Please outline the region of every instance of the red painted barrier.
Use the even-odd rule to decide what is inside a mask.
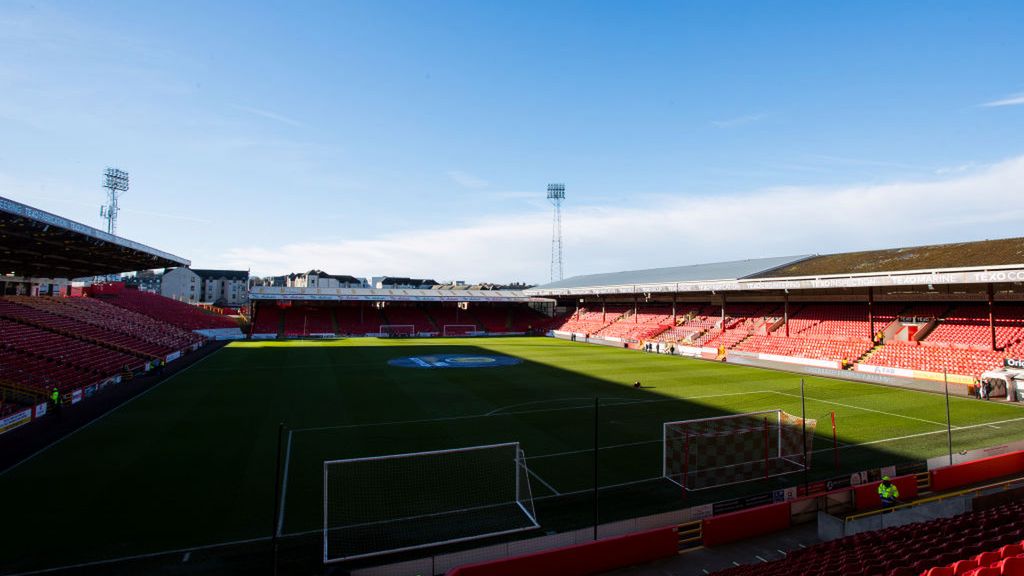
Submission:
[[[877,509],[881,507],[881,501],[877,491],[881,482],[874,482],[854,487],[854,500],[857,510],[866,510]],[[906,475],[892,478],[892,481],[896,486],[899,491],[899,500],[904,501],[909,501],[915,499],[918,494],[917,480],[915,475]]]
[[[448,576],[584,576],[676,555],[679,549],[677,527],[667,527],[519,556],[461,566],[447,572]]]
[[[1024,450],[936,469],[931,471],[931,489],[936,492],[940,492],[994,479],[1024,472]]]
[[[702,522],[702,538],[705,546],[714,546],[774,532],[788,528],[791,524],[790,502],[782,502],[741,511],[705,518]]]

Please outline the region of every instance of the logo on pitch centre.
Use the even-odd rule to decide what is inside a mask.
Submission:
[[[521,363],[520,359],[508,356],[494,355],[438,354],[399,358],[389,360],[388,364],[395,367],[414,368],[481,368],[509,366]]]

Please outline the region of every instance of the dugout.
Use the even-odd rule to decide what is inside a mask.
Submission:
[[[1024,370],[1005,369],[985,371],[981,376],[979,380],[983,383],[988,383],[991,387],[989,394],[989,398],[995,398],[1004,397],[1009,401],[1019,402],[1024,401]]]

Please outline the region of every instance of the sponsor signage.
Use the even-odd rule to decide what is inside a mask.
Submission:
[[[1024,369],[1024,359],[1017,359],[1006,358],[1004,361],[1004,367],[1011,368]]]
[[[167,355],[166,360],[169,363],[177,359],[181,356],[181,352],[177,351]]]
[[[25,424],[31,421],[33,411],[30,407],[14,413],[0,420],[0,434]]]
[[[43,402],[38,404],[34,408],[34,417],[39,418],[43,416],[47,413],[47,409],[48,407],[47,403]]]
[[[75,389],[71,394],[71,403],[76,404],[83,399],[83,393],[82,389]]]

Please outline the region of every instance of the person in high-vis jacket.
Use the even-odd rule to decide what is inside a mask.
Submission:
[[[882,481],[878,487],[878,493],[883,507],[890,507],[898,504],[899,492],[897,487],[888,476],[883,476]]]

